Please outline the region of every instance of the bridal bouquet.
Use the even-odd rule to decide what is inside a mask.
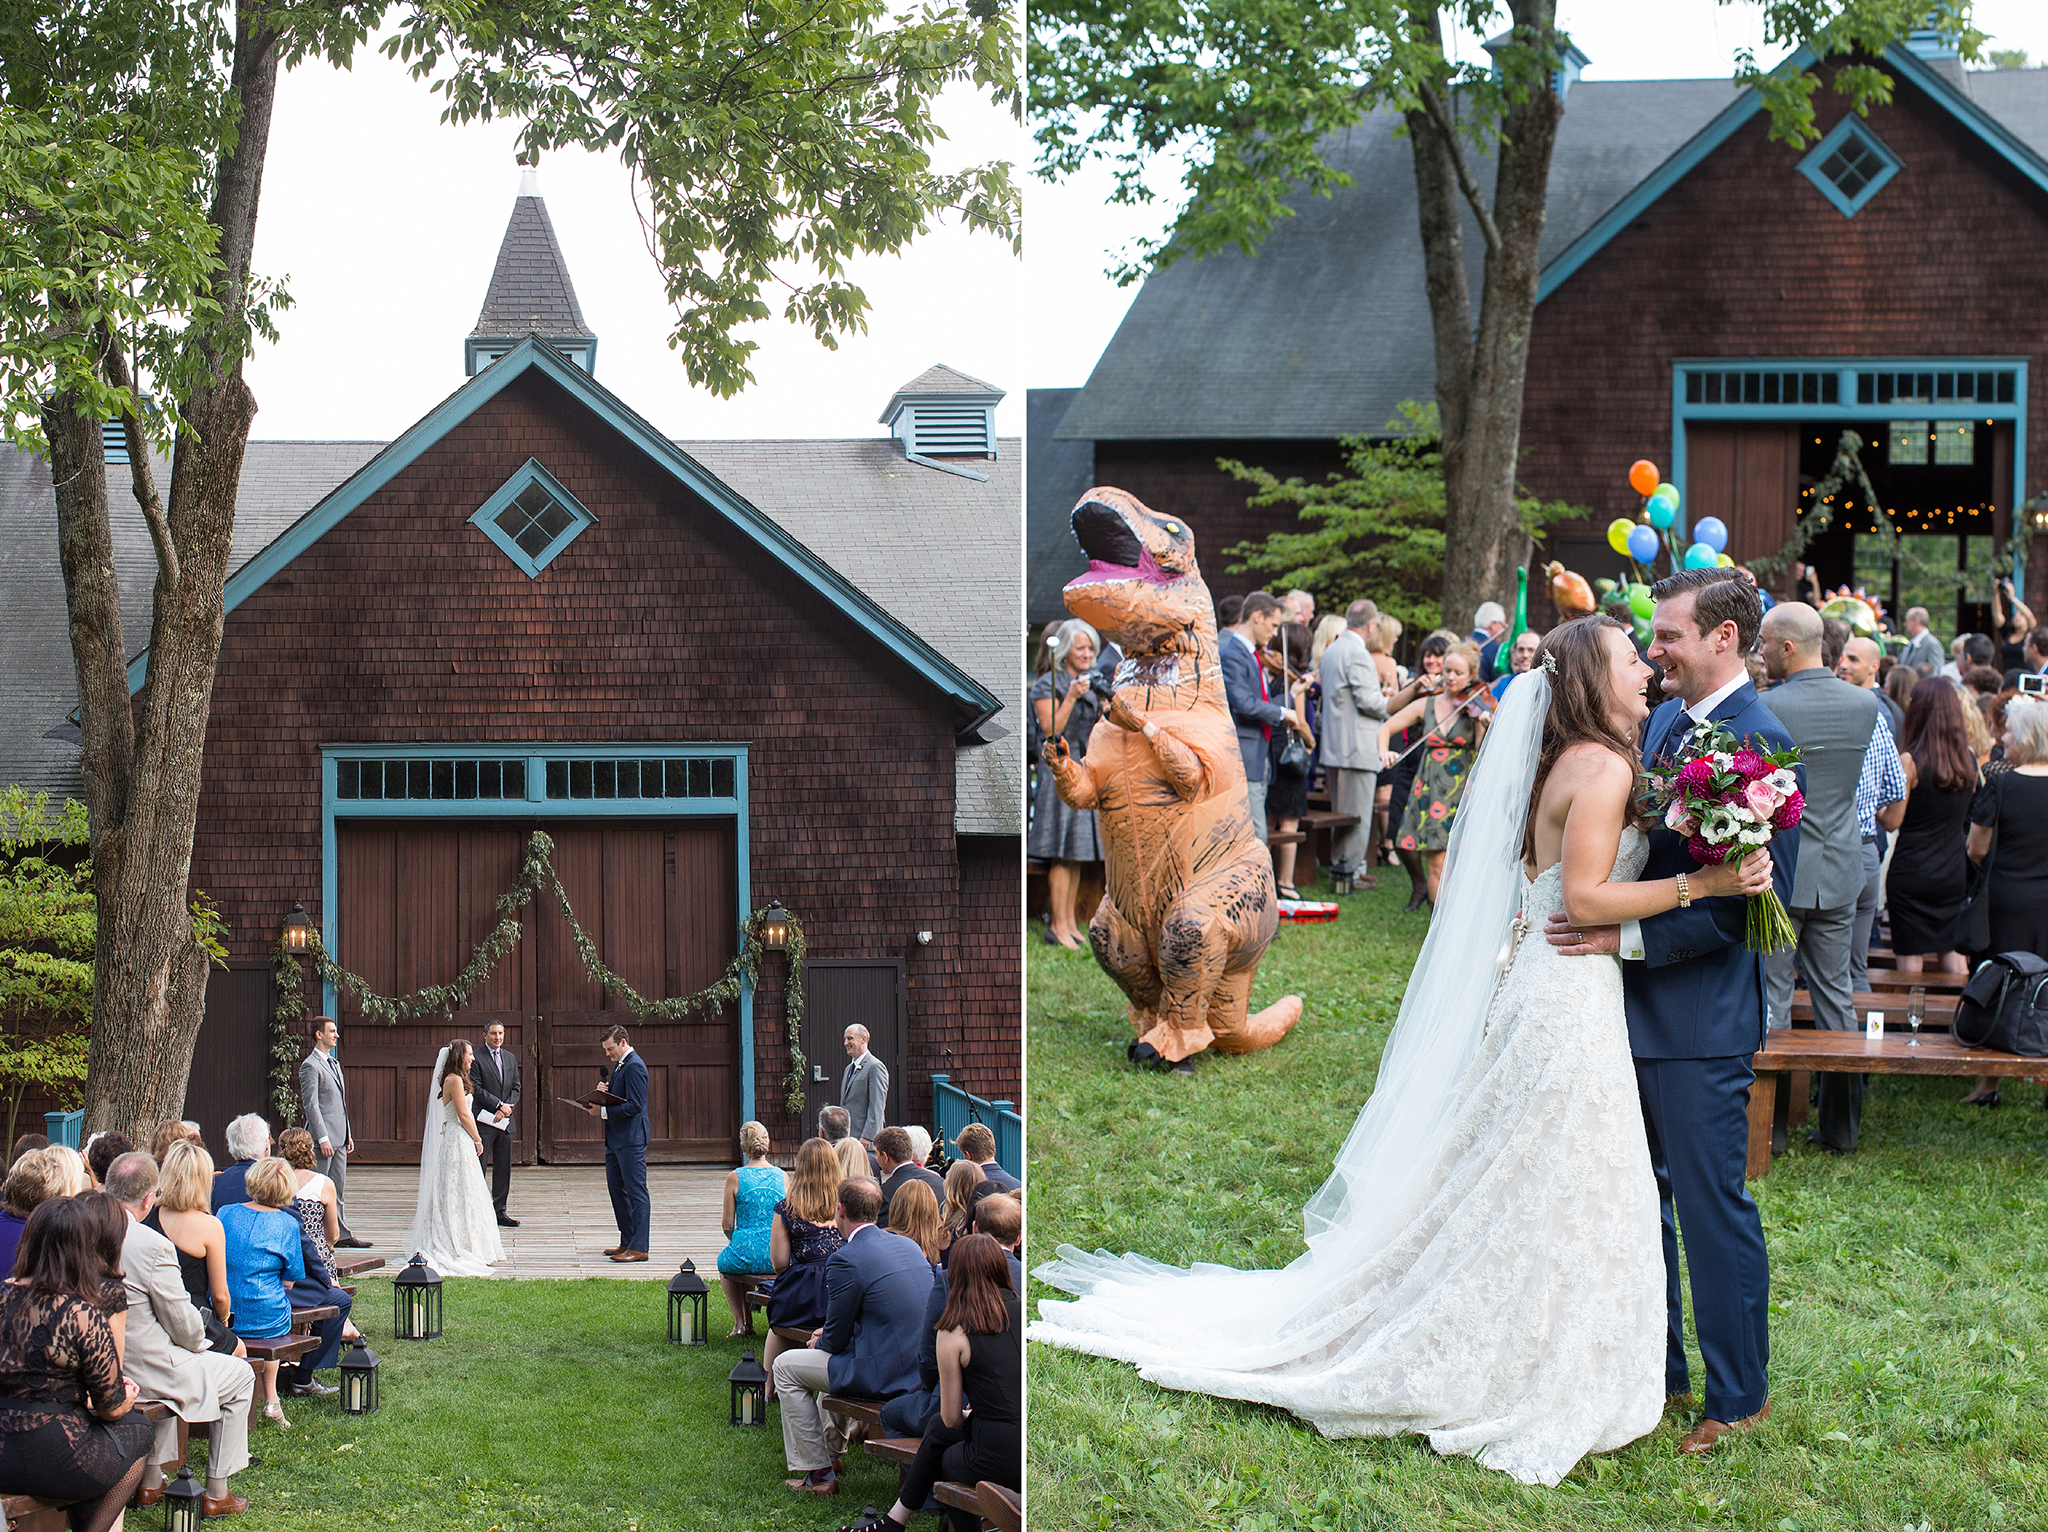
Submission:
[[[1723,724],[1710,721],[1695,726],[1678,760],[1646,774],[1645,809],[1661,815],[1667,828],[1688,837],[1688,851],[1704,866],[1740,858],[1769,845],[1775,833],[1799,825],[1804,803],[1793,769],[1801,759],[1796,746],[1772,752],[1741,741]],[[1781,900],[1774,889],[1748,899],[1746,946],[1751,952],[1772,953],[1792,949],[1797,937]]]

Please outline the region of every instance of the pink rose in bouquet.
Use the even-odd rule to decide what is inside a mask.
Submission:
[[[1758,820],[1769,822],[1781,803],[1780,794],[1768,780],[1752,778],[1742,790],[1742,799]]]

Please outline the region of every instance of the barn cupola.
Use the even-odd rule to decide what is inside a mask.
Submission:
[[[936,365],[896,391],[879,419],[901,443],[907,460],[984,481],[987,476],[967,466],[967,460],[997,458],[994,412],[1005,391],[944,365]]]
[[[593,372],[597,342],[583,316],[539,188],[536,168],[524,167],[519,189],[477,324],[465,340],[465,376],[473,376],[529,335],[544,341],[587,372]]]
[[[1929,23],[1915,28],[1910,33],[1905,46],[1908,51],[1954,83],[1961,84],[1963,75],[1963,65],[1959,49],[1960,38]]]
[[[1561,102],[1565,101],[1571,87],[1581,76],[1584,69],[1590,61],[1575,44],[1566,39],[1560,55],[1559,67],[1552,72],[1552,87]],[[1500,60],[1501,51],[1515,39],[1513,29],[1485,41],[1483,45],[1493,61],[1490,67],[1491,74],[1497,81],[1504,74]]]

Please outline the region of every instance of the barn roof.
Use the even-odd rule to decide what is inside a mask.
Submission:
[[[590,334],[544,202],[530,176],[514,204],[478,320],[470,335],[479,338],[517,338],[531,333],[547,338],[585,337]]]
[[[1022,668],[1013,616],[988,600],[990,572],[1008,590],[1021,561],[1022,444],[1006,440],[984,483],[910,464],[892,439],[670,442],[549,348],[528,341],[480,374],[397,442],[250,442],[240,489],[227,602],[229,611],[469,411],[529,367],[538,367],[632,434],[651,457],[756,539],[819,596],[849,611],[953,706],[956,723],[996,720],[962,736],[956,757],[956,830],[963,834],[1011,835],[1021,831]],[[76,707],[76,687],[56,544],[56,509],[46,462],[0,446],[0,588],[11,617],[0,625],[0,782],[79,794],[76,742],[46,737]],[[156,567],[148,536],[130,496],[110,495],[125,630],[134,645],[147,635]],[[139,685],[148,656],[137,653],[130,678]]]
[[[1147,280],[1058,430],[1067,439],[1325,439],[1382,429],[1403,400],[1433,397],[1435,373],[1412,160],[1398,115],[1380,111],[1326,141],[1325,156],[1357,182],[1328,199],[1298,196],[1255,258],[1231,249],[1200,260],[1180,260]],[[1579,81],[1570,87],[1553,158],[1540,256],[1543,296],[1760,108],[1758,98],[1725,80]],[[1887,52],[1886,67],[1925,92],[2033,180],[2048,172],[2048,69],[1971,72],[1957,80],[1899,47]],[[1469,210],[1462,210],[1474,302],[1480,290],[1483,245]],[[1474,172],[1490,179],[1484,156]]]

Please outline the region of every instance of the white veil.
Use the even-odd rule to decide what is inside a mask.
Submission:
[[[432,1076],[433,1084],[427,1096],[421,1140],[419,1189],[414,1219],[407,1235],[407,1252],[425,1252],[433,1243],[433,1232],[436,1228],[434,1202],[440,1183],[439,1158],[448,1147],[444,1140],[450,1137],[441,1130],[445,1117],[441,1110],[440,1085],[450,1045],[443,1045],[437,1054]]]
[[[1319,1329],[1317,1295],[1325,1279],[1355,1268],[1402,1230],[1433,1190],[1428,1172],[1466,1070],[1481,1042],[1500,969],[1497,963],[1525,887],[1521,847],[1551,694],[1548,674],[1539,667],[1514,679],[1493,718],[1455,818],[1439,900],[1381,1060],[1377,1082],[1327,1180],[1304,1210],[1307,1251],[1281,1272],[1244,1272],[1209,1264],[1183,1271],[1137,1255],[1086,1254],[1068,1245],[1035,1274],[1056,1287],[1085,1296],[1077,1303],[1042,1302],[1033,1337],[1169,1368],[1190,1363],[1186,1335],[1206,1334],[1199,1365],[1218,1368],[1270,1366],[1300,1354],[1303,1331]],[[1227,1311],[1237,1333],[1217,1336],[1215,1320]]]

